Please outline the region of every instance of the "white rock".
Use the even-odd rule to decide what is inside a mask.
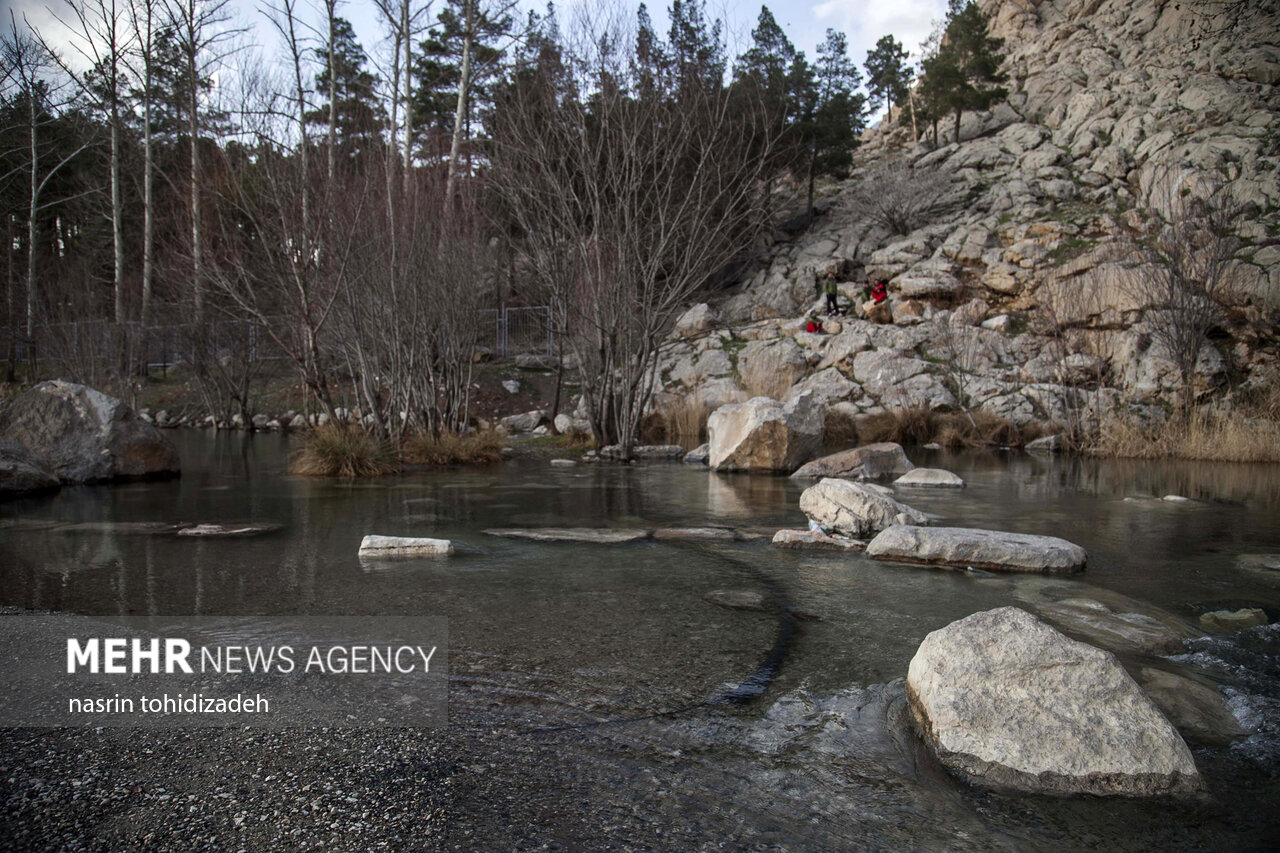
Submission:
[[[946,488],[963,488],[965,484],[962,478],[951,472],[941,469],[915,468],[894,481],[895,486],[931,487]]]
[[[384,557],[430,555],[450,555],[455,552],[450,540],[427,538],[397,537],[374,535],[366,535],[362,541],[359,550],[359,555],[366,557]]]
[[[891,442],[880,442],[866,445],[822,457],[805,464],[791,476],[797,479],[831,477],[850,479],[875,479],[910,472],[914,467],[899,444]]]
[[[923,514],[864,484],[839,479],[827,478],[805,490],[800,497],[800,508],[810,520],[824,529],[852,538],[865,538],[889,527],[907,524],[923,525],[929,522]]]
[[[821,447],[824,419],[824,406],[812,392],[804,392],[785,404],[763,397],[754,398],[744,403],[725,406],[712,413],[707,422],[709,441],[709,465],[716,470],[727,471],[731,470],[790,473],[813,456]]]
[[[927,635],[911,662],[906,680],[911,709],[942,763],[971,781],[996,788],[1045,793],[1137,796],[1195,792],[1204,787],[1190,751],[1178,733],[1110,653],[1073,641],[1019,608],[1006,607],[974,614]]]
[[[691,338],[711,330],[717,319],[714,311],[705,303],[701,303],[689,308],[675,323],[675,335],[684,338]]]
[[[867,554],[875,559],[920,564],[1019,572],[1066,573],[1079,571],[1085,567],[1086,555],[1084,549],[1065,540],[1053,537],[967,528],[927,527],[899,524],[885,529],[868,544]]]
[[[520,381],[513,379],[507,379],[502,381],[501,385],[508,393],[513,394],[519,393],[521,386]]]

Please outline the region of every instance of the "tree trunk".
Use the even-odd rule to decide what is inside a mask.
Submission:
[[[457,172],[457,163],[460,153],[464,124],[464,118],[470,81],[471,66],[471,52],[474,23],[474,0],[465,0],[465,28],[462,59],[460,68],[459,85],[450,155],[447,174],[445,198],[446,212],[452,204]]]
[[[325,0],[328,23],[328,64],[329,94],[329,113],[327,143],[327,172],[328,180],[332,186],[335,174],[335,150],[337,125],[335,44],[336,0]]]
[[[124,267],[123,208],[121,193],[120,163],[121,155],[120,124],[119,106],[117,95],[118,78],[114,66],[115,60],[113,56],[113,66],[111,70],[110,139],[110,182],[114,263],[114,319],[117,324],[125,322]]]
[[[191,220],[192,264],[194,307],[194,321],[198,324],[204,324],[204,267],[202,245],[202,224],[201,220],[202,204],[200,181],[198,94],[199,85],[197,75],[195,33],[191,32],[187,47],[188,97],[190,146]]]
[[[142,291],[139,318],[145,336],[150,317],[154,270],[153,266],[154,252],[154,205],[153,192],[154,170],[154,156],[152,140],[152,62],[151,58],[152,40],[152,3],[148,0],[147,7],[147,34],[143,61],[144,162],[144,218]]]
[[[26,312],[26,335],[28,347],[28,381],[34,381],[36,376],[37,356],[34,332],[36,321],[36,291],[35,276],[37,259],[38,207],[39,192],[38,165],[36,92],[32,86],[28,99],[29,106],[30,190],[27,231]]]
[[[955,111],[955,142],[960,143],[961,123],[962,109],[957,108]]]
[[[405,42],[404,69],[404,96],[405,106],[404,129],[405,133],[402,158],[403,193],[407,197],[409,189],[414,116],[411,57],[412,53],[412,34],[410,30],[410,0],[402,0],[401,21]]]

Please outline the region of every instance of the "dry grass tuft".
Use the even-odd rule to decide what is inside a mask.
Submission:
[[[687,449],[693,449],[707,440],[707,420],[713,409],[704,402],[695,401],[691,396],[682,396],[647,416],[641,427],[641,440],[650,444],[678,444]]]
[[[760,363],[755,363],[754,369],[740,370],[740,377],[743,387],[751,398],[761,396],[784,402],[792,386],[791,377],[785,372],[767,370]]]
[[[327,424],[306,434],[301,447],[291,460],[290,471],[295,474],[330,477],[374,477],[395,473],[400,467],[394,448],[356,425]]]
[[[1280,420],[1234,416],[1223,416],[1197,411],[1188,419],[1172,418],[1158,426],[1147,426],[1131,420],[1112,420],[1104,424],[1096,441],[1085,450],[1091,455],[1121,458],[1154,459],[1192,459],[1225,462],[1280,462]]]
[[[834,409],[828,409],[825,417],[823,441],[824,445],[830,447],[853,447],[859,443],[857,422],[854,418]]]
[[[885,441],[908,445],[919,445],[933,442],[947,448],[1008,447],[1020,446],[1052,431],[1052,425],[1036,423],[1020,428],[1005,418],[979,410],[971,413],[955,412],[935,412],[922,408],[892,410],[863,418],[855,440],[862,444]]]
[[[462,435],[446,432],[437,436],[429,433],[416,433],[405,440],[402,445],[402,456],[407,463],[437,466],[496,463],[502,459],[503,438],[498,432],[486,431]]]

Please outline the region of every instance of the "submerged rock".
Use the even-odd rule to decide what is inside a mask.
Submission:
[[[1181,736],[1110,653],[1070,639],[1019,608],[1005,607],[968,616],[926,636],[910,664],[907,682],[909,703],[922,731],[943,764],[973,782],[997,788],[1038,793],[1140,796],[1193,793],[1204,787],[1191,753]]]
[[[841,538],[828,535],[819,531],[785,529],[777,531],[772,540],[773,547],[796,550],[809,550],[859,553],[865,549],[866,543],[860,540]]]
[[[451,555],[455,552],[450,540],[426,538],[398,537],[371,535],[366,535],[362,541],[359,550],[359,557],[431,556]]]
[[[825,407],[813,392],[804,392],[784,404],[765,397],[755,397],[745,403],[723,406],[712,413],[707,422],[710,467],[718,471],[778,472],[790,473],[817,453],[821,446]]]
[[[827,478],[805,490],[800,497],[800,508],[810,520],[823,528],[851,538],[864,538],[894,525],[924,525],[929,522],[924,514],[866,485],[846,480]]]
[[[705,443],[683,455],[683,463],[691,465],[707,465],[709,460],[709,444]]]
[[[1234,611],[1221,610],[1202,613],[1199,619],[1200,624],[1205,630],[1216,633],[1230,633],[1269,623],[1266,613],[1259,608],[1242,608]]]
[[[867,552],[873,559],[961,568],[970,568],[1018,572],[1070,573],[1082,570],[1087,559],[1083,548],[1059,538],[1007,532],[965,528],[923,527],[899,524],[885,529],[868,544]]]
[[[704,594],[703,599],[709,603],[729,609],[740,610],[765,611],[769,609],[767,597],[762,593],[752,590],[714,590]]]
[[[652,531],[645,529],[604,529],[582,528],[539,528],[535,529],[485,529],[483,533],[501,537],[546,542],[575,542],[605,544],[618,544],[647,539],[652,536]]]
[[[58,490],[61,484],[58,478],[44,468],[36,457],[24,446],[15,441],[0,437],[0,499],[21,495]]]
[[[1223,697],[1218,690],[1174,673],[1150,667],[1141,667],[1135,676],[1148,696],[1184,736],[1206,746],[1225,747],[1250,733],[1229,710]]]
[[[796,479],[829,477],[872,480],[894,475],[900,475],[912,471],[914,466],[907,458],[901,445],[890,442],[882,442],[862,446],[820,458],[806,464],[791,475]]]
[[[260,535],[275,532],[281,530],[283,525],[271,523],[251,523],[238,525],[215,523],[204,523],[182,528],[178,532],[178,536],[215,538],[222,537],[246,537]]]
[[[963,488],[965,484],[962,478],[951,472],[942,469],[920,468],[915,468],[894,481],[894,486],[949,488]]]
[[[1041,616],[1063,630],[1082,637],[1095,644],[1116,652],[1155,655],[1171,653],[1180,650],[1184,641],[1195,635],[1192,631],[1182,626],[1169,614],[1162,619],[1153,614],[1110,607],[1102,602],[1089,598],[1067,598],[1054,602],[1046,602],[1037,607]]]
[[[126,479],[142,479],[177,476],[181,471],[177,450],[155,426],[145,421],[121,401],[85,386],[59,380],[40,382],[0,410],[0,434],[27,447],[44,468],[64,483],[95,483]]]
[[[653,531],[653,538],[659,540],[686,541],[732,541],[738,538],[734,530],[728,528],[709,527],[705,528],[661,528]]]

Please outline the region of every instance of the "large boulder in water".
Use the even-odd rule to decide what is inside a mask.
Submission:
[[[709,440],[709,465],[717,471],[741,471],[790,473],[817,453],[821,446],[825,415],[823,403],[811,392],[804,392],[784,404],[766,397],[753,398],[744,403],[723,406],[710,415],[707,425]]]
[[[14,441],[0,437],[0,498],[59,489],[60,481],[43,467],[35,456],[24,446]]]
[[[971,781],[997,788],[1039,793],[1141,796],[1192,793],[1203,787],[1192,756],[1182,737],[1110,653],[1070,639],[1019,608],[1005,607],[968,616],[926,636],[911,662],[906,686],[913,714],[942,763]]]
[[[872,559],[960,568],[971,568],[1017,572],[1072,573],[1084,569],[1087,555],[1083,548],[1060,538],[980,529],[913,526],[916,522],[908,522],[886,528],[868,544],[867,553]]]
[[[145,421],[121,401],[85,386],[60,380],[41,382],[17,398],[0,413],[0,434],[27,447],[45,468],[63,483],[94,483],[125,479],[141,479],[174,476],[180,474],[180,461],[176,450],[157,428]]]
[[[914,467],[899,444],[891,442],[881,442],[862,446],[816,459],[804,465],[791,476],[797,479],[831,477],[854,479],[877,479],[893,475],[900,475],[912,471]]]
[[[868,485],[845,480],[828,478],[806,489],[800,497],[800,508],[810,520],[824,529],[856,539],[865,538],[894,525],[924,525],[929,522],[925,515]]]

